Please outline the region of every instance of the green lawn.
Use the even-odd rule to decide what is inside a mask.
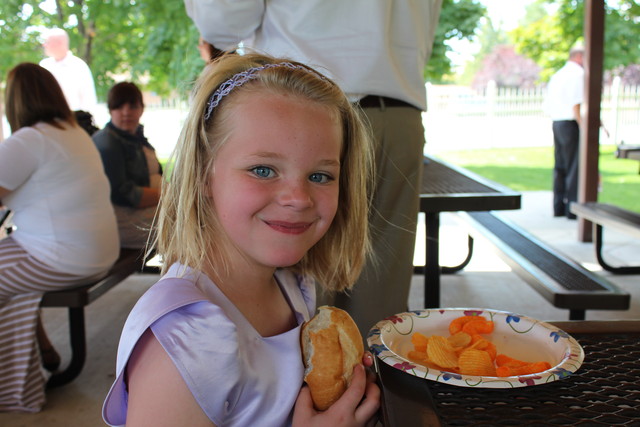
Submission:
[[[552,190],[553,147],[529,147],[527,148],[517,148],[483,149],[445,152],[439,153],[438,157],[457,165],[464,167],[480,175],[519,191],[531,191]],[[602,182],[601,190],[598,196],[598,201],[617,205],[636,212],[640,212],[640,174],[638,173],[640,162],[633,160],[615,158],[615,145],[601,145],[600,152],[599,166]]]

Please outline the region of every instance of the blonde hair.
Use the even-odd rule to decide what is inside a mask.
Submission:
[[[204,113],[211,95],[218,87],[238,73],[267,64],[281,63],[285,60],[255,54],[240,56],[224,56],[206,67],[193,88],[190,109],[172,157],[172,170],[169,182],[164,182],[157,223],[157,248],[163,259],[165,268],[176,262],[200,270],[207,270],[221,278],[229,272],[229,255],[225,249],[231,247],[225,232],[221,227],[207,189],[213,161],[218,151],[233,130],[224,125],[235,97],[241,93],[265,92],[290,94],[325,106],[340,119],[343,134],[338,208],[333,222],[327,232],[292,269],[299,274],[315,278],[325,289],[340,291],[351,287],[359,275],[370,249],[368,230],[369,187],[372,173],[372,151],[368,129],[364,124],[359,113],[350,103],[338,86],[310,68],[288,60],[299,68],[275,67],[256,72],[255,78],[232,90],[215,108],[209,121],[204,119]]]

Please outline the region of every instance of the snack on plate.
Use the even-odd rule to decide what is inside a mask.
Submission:
[[[342,395],[350,383],[354,367],[362,361],[364,350],[362,337],[355,323],[348,313],[338,308],[327,306],[320,306],[316,315],[302,326],[301,341],[303,360],[305,367],[305,381],[309,387],[314,405],[319,410],[326,410]]]
[[[545,361],[527,362],[515,359],[503,354],[497,354],[497,350],[494,344],[482,335],[493,333],[494,323],[482,316],[461,316],[451,321],[449,327],[450,336],[446,337],[435,335],[428,337],[418,332],[414,333],[411,338],[414,349],[407,354],[409,359],[425,366],[441,370],[465,375],[501,377],[525,375],[539,373],[551,368],[550,364]]]

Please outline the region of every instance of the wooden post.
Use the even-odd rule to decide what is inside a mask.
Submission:
[[[604,23],[604,0],[586,0],[584,26],[585,48],[584,66],[585,72],[585,93],[580,130],[580,148],[578,198],[579,202],[597,201],[599,173],[598,163],[599,157],[599,141],[600,113],[603,67]],[[578,237],[581,242],[591,242],[593,234],[592,222],[582,219],[578,219]]]

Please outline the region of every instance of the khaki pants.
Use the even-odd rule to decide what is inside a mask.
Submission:
[[[424,134],[421,111],[408,107],[388,107],[384,108],[365,108],[364,111],[372,127],[375,143],[376,180],[370,219],[370,226],[374,259],[366,265],[354,288],[347,293],[330,296],[319,294],[318,303],[334,305],[349,312],[356,322],[364,338],[376,322],[394,314],[406,311],[413,269],[413,258],[423,162]]]

